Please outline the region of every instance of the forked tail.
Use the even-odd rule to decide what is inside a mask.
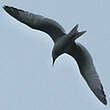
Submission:
[[[70,35],[74,40],[78,38],[86,32],[87,31],[78,32],[78,24],[68,33],[69,37]]]

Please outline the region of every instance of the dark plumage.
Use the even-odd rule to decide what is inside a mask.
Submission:
[[[48,18],[42,17],[44,16],[37,15],[21,10],[11,7],[7,6],[3,6],[4,10],[16,19],[21,22],[25,24],[34,29],[36,29],[45,32],[50,35],[52,39],[54,42],[54,47],[52,51],[53,63],[53,65],[57,57],[64,53],[66,53],[72,56],[76,61],[79,67],[80,71],[81,74],[87,83],[90,88],[96,96],[102,103],[106,105],[107,103],[106,97],[101,83],[98,75],[94,66],[93,61],[91,56],[85,47],[80,44],[75,42],[75,39],[79,37],[87,31],[79,32],[77,31],[78,27],[78,25],[75,26],[70,33],[66,34],[64,28],[59,24],[55,21]]]

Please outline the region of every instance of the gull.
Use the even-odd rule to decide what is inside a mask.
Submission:
[[[55,61],[60,55],[65,53],[68,54],[73,57],[76,61],[78,65],[80,72],[82,76],[85,80],[90,89],[92,90],[95,95],[103,104],[107,105],[107,103],[106,96],[104,92],[103,87],[100,80],[95,68],[94,63],[93,65],[93,60],[87,49],[82,45],[81,44],[76,42],[75,40],[85,33],[87,31],[78,32],[78,23],[67,35],[64,29],[60,24],[53,20],[40,15],[36,15],[32,13],[18,9],[17,9],[13,7],[7,6],[6,5],[3,7],[6,12],[19,21],[27,25],[33,29],[39,30],[44,32],[48,34],[52,39],[54,43],[54,46],[52,52],[53,64],[54,66]]]

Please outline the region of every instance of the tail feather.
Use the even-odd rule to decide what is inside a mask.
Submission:
[[[78,32],[78,23],[69,33],[68,35],[72,37],[74,40],[78,38],[86,32],[87,31]]]
[[[78,33],[78,23],[71,31],[69,34],[73,34]]]

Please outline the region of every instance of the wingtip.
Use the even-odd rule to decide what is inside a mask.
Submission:
[[[5,4],[3,7],[4,11],[5,10],[7,6]]]
[[[5,5],[4,4],[3,9],[8,12],[9,11],[14,10],[12,9],[16,9],[16,8],[9,6]]]
[[[104,93],[102,97],[96,95],[96,96],[99,100],[101,102],[106,106],[107,104],[107,102],[105,94]]]
[[[4,4],[3,8],[8,14],[16,18],[17,18],[18,14],[19,14],[17,9],[16,8],[5,5]]]
[[[102,101],[102,103],[106,106],[107,105],[107,101],[105,97]]]
[[[103,95],[103,99],[102,97],[101,102],[105,105],[107,105],[106,95],[105,95],[102,84],[101,86]]]
[[[4,5],[3,8],[3,9],[7,10],[6,9],[10,7],[6,5]]]
[[[6,5],[4,5],[3,8],[7,13],[9,11],[11,7],[10,7]]]

